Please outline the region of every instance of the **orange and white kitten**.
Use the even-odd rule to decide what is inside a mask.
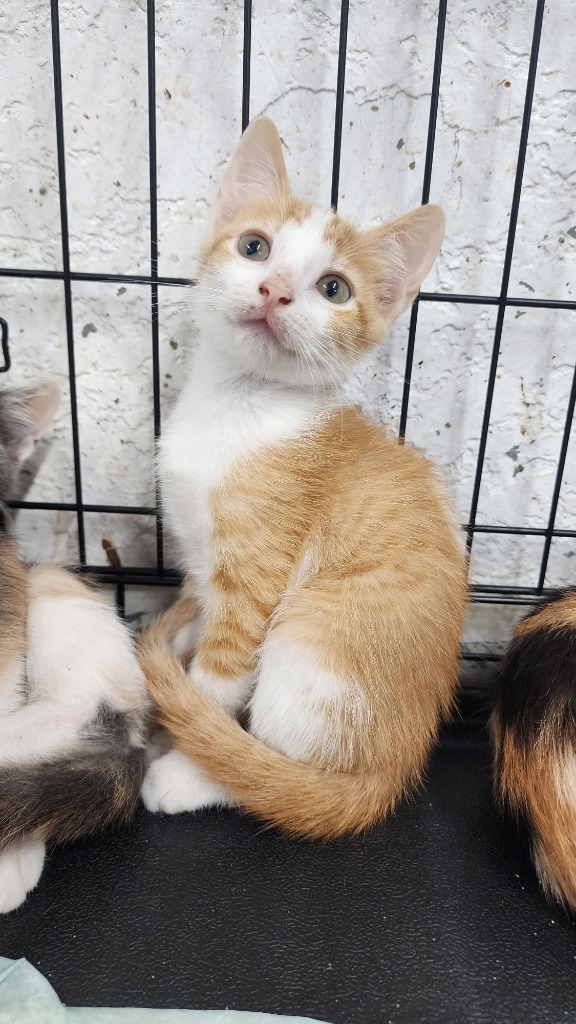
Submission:
[[[164,431],[158,456],[164,516],[180,543],[194,596],[173,607],[142,641],[139,655],[161,718],[177,746],[149,767],[142,797],[150,810],[174,812],[233,802],[292,833],[324,838],[363,828],[385,815],[403,794],[418,783],[439,724],[452,706],[466,593],[465,557],[441,484],[427,460],[342,401],[341,387],[350,368],[377,344],[392,321],[413,301],[440,248],[445,220],[439,207],[425,206],[383,226],[359,231],[330,210],[317,209],[292,197],[276,128],[264,118],[245,131],[226,171],[199,261],[198,312],[199,346],[189,378]],[[233,717],[242,714],[248,732]]]

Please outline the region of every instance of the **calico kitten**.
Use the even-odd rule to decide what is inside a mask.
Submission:
[[[14,541],[0,531],[0,912],[7,912],[19,906],[39,880],[45,856],[45,842],[70,840],[130,817],[135,809],[145,768],[144,747],[147,706],[145,680],[135,658],[129,633],[95,588],[61,567],[50,565],[28,567],[18,555]],[[58,387],[48,381],[26,387],[0,390],[0,497],[8,498],[20,463],[52,418],[59,401]]]
[[[576,588],[560,593],[555,600],[539,607],[519,624],[500,673],[491,725],[494,750],[494,786],[497,799],[504,808],[522,819],[529,830],[533,858],[540,881],[547,894],[576,909]]]
[[[466,597],[465,556],[440,482],[428,461],[411,446],[404,446],[343,400],[341,389],[349,369],[376,345],[394,319],[411,303],[435,259],[443,236],[444,215],[437,206],[425,206],[383,226],[360,231],[329,210],[317,209],[292,197],[276,128],[263,118],[246,130],[226,171],[199,262],[198,308],[199,346],[189,379],[165,429],[158,456],[165,520],[179,540],[200,614],[194,623],[196,600],[187,597],[143,639],[139,655],[162,720],[178,747],[152,764],[143,787],[143,800],[151,810],[173,812],[232,802],[291,833],[323,838],[362,829],[386,814],[406,791],[418,784],[439,724],[452,707]],[[194,648],[187,674],[166,648],[173,636],[178,655]],[[249,722],[247,732],[233,718],[240,713]]]

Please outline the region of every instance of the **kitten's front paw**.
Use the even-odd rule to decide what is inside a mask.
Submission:
[[[8,913],[18,907],[24,902],[29,891],[37,885],[42,872],[45,854],[45,847],[42,841],[30,841],[7,849],[0,854],[0,913]]]
[[[196,687],[219,704],[230,716],[234,717],[246,707],[252,691],[254,683],[252,675],[247,675],[243,677],[234,679],[226,679],[205,671],[194,662],[187,673]]]
[[[173,750],[152,763],[146,774],[141,792],[143,803],[149,811],[172,814],[196,810],[217,805],[232,805],[234,801],[228,795],[223,787],[211,781],[201,768],[178,750]]]

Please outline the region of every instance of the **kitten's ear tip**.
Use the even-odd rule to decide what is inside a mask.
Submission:
[[[277,128],[274,122],[269,118],[265,116],[261,116],[250,122],[244,131],[243,138],[249,137],[260,138],[264,144],[270,146],[275,144],[281,146],[280,136]]]
[[[446,223],[446,219],[444,211],[442,207],[436,204],[427,204],[420,207],[420,212],[427,222],[431,229],[435,229],[443,235],[444,233]]]
[[[58,405],[61,399],[61,390],[57,381],[52,378],[46,378],[41,381],[41,387],[47,399],[56,406]]]
[[[61,390],[57,381],[51,378],[43,378],[38,381],[37,388],[37,396],[43,400],[44,408],[51,417],[56,411],[61,401]]]
[[[277,132],[276,126],[272,119],[262,115],[249,122],[244,132],[251,132],[263,130]]]

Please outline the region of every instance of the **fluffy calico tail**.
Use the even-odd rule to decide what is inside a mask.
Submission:
[[[556,600],[539,608],[519,625],[504,663],[491,722],[491,728],[495,754],[495,792],[500,803],[525,821],[530,833],[533,859],[541,883],[547,894],[576,909],[576,589],[561,593]]]
[[[211,778],[223,785],[245,810],[291,834],[316,839],[329,839],[347,833],[360,832],[390,811],[404,793],[396,780],[389,780],[376,772],[359,774],[330,772],[289,758],[275,751],[248,733],[215,702],[194,687],[179,661],[168,652],[161,638],[170,617],[171,610],[139,642],[139,661],[148,681],[150,695],[157,706],[157,721],[171,733],[177,747],[205,769]]]
[[[80,740],[75,750],[41,762],[0,766],[0,851],[26,840],[54,840],[61,842],[76,839],[109,826],[129,820],[135,812],[146,766],[144,746],[130,747],[126,715],[110,712],[101,715],[93,730],[94,737]]]

